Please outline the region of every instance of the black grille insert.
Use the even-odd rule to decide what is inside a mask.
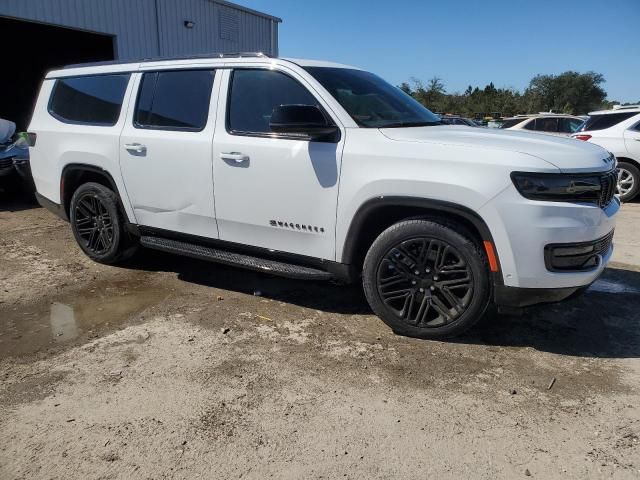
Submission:
[[[614,198],[617,189],[618,175],[617,169],[612,171],[608,172],[600,177],[601,183],[601,189],[600,194],[599,205],[602,209],[609,205]]]

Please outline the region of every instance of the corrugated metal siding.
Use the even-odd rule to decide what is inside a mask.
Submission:
[[[5,16],[117,36],[117,55],[119,59],[196,54],[203,53],[245,51],[260,51],[277,56],[277,20],[252,13],[210,0],[0,0],[0,16]],[[195,22],[194,28],[189,29],[184,26],[185,19]]]
[[[195,53],[253,51],[261,51],[273,55],[277,54],[277,47],[271,42],[271,19],[258,16],[207,0],[158,0],[158,8],[160,27],[160,43],[162,55],[168,56]],[[195,25],[190,29],[184,27],[184,20],[194,21]]]
[[[101,33],[117,36],[117,53],[120,58],[137,58],[158,55],[158,41],[155,23],[155,0],[28,0],[1,0],[0,5],[0,15]]]

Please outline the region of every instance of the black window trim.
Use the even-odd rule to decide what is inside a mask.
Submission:
[[[226,131],[229,135],[236,136],[263,138],[274,138],[286,140],[290,140],[325,143],[339,143],[342,135],[342,130],[339,124],[335,120],[327,111],[314,93],[291,74],[282,70],[255,65],[257,66],[240,66],[229,68],[230,72],[228,77],[225,113],[225,127]],[[315,139],[305,135],[298,135],[274,132],[249,132],[230,129],[230,106],[234,72],[238,70],[256,70],[275,71],[287,76],[297,83],[309,93],[312,97],[318,101],[318,105],[323,114],[334,126],[338,127],[338,133],[327,138]]]
[[[140,73],[139,82],[136,95],[136,99],[132,115],[132,124],[135,129],[144,130],[173,131],[182,132],[201,132],[205,130],[209,124],[209,119],[211,111],[211,101],[215,84],[215,80],[218,73],[219,68],[209,67],[200,67],[196,68],[182,68],[160,69],[153,69],[136,72]],[[185,71],[213,71],[213,80],[212,87],[209,92],[206,122],[202,128],[184,127],[171,127],[146,125],[136,122],[136,112],[138,109],[144,76],[146,74],[154,74],[172,72],[182,72]],[[154,101],[155,97],[158,77],[156,75],[153,94]]]
[[[50,115],[57,120],[63,123],[71,125],[106,127],[112,127],[118,124],[122,115],[123,106],[125,102],[127,90],[131,81],[131,72],[109,72],[105,73],[80,75],[73,75],[54,78],[55,82],[50,93],[47,105],[47,110]],[[56,113],[52,109],[52,105],[56,90],[61,80],[81,78],[91,78],[105,76],[114,76],[116,75],[125,75],[128,77],[122,102],[120,103],[120,107],[117,118],[114,123],[96,122],[84,122],[67,119]]]

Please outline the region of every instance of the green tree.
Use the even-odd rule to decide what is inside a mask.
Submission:
[[[584,114],[602,104],[606,97],[606,93],[601,86],[605,81],[603,75],[595,72],[580,73],[572,71],[568,71],[558,75],[537,75],[531,81],[527,91],[532,106],[538,107],[542,110],[576,114]]]
[[[400,86],[398,88],[407,94],[413,96],[414,93],[410,86],[407,82],[402,82]]]

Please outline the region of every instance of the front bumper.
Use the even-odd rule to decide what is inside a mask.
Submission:
[[[554,303],[566,300],[570,298],[582,294],[590,285],[577,287],[555,288],[526,288],[510,287],[502,285],[498,285],[494,287],[494,303],[499,307],[521,308],[544,303]]]
[[[615,229],[615,217],[620,207],[620,202],[616,198],[605,208],[582,203],[538,201],[525,199],[513,187],[507,189],[484,206],[479,211],[491,231],[499,261],[504,286],[509,287],[537,290],[578,288],[589,285],[598,278],[605,268],[613,253],[613,245],[600,252],[595,261],[580,269],[574,270],[550,271],[545,254],[549,245],[577,244],[593,242],[610,234]]]

